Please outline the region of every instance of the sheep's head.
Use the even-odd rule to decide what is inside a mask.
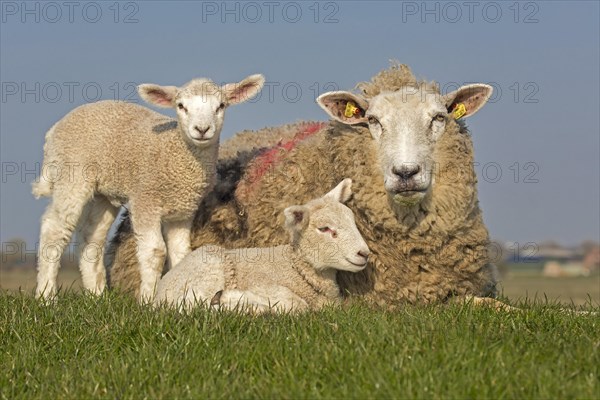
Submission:
[[[290,206],[284,210],[286,228],[291,234],[292,245],[298,248],[308,261],[318,270],[333,268],[353,272],[357,272],[365,268],[370,251],[356,225],[353,212],[344,204],[352,195],[351,187],[352,183],[351,179],[345,179],[332,190],[322,197],[311,201],[304,205]]]
[[[195,79],[181,87],[171,86],[161,86],[153,84],[143,84],[138,87],[139,94],[145,101],[156,106],[176,109],[180,129],[186,140],[195,145],[200,146],[218,142],[224,119],[225,109],[230,105],[241,103],[251,98],[261,90],[265,80],[261,74],[252,75],[237,83],[231,83],[220,86],[207,79]]]
[[[348,125],[366,124],[376,144],[384,178],[384,187],[394,203],[409,207],[419,203],[426,195],[433,183],[434,153],[437,142],[446,130],[447,125],[456,123],[454,119],[469,117],[474,114],[487,102],[492,92],[492,87],[484,84],[475,84],[464,86],[446,95],[440,95],[434,85],[416,84],[401,87],[393,91],[382,91],[369,99],[344,91],[329,92],[318,97],[317,102],[333,119]]]

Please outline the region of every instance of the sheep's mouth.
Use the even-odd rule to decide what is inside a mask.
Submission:
[[[388,178],[385,183],[385,187],[389,194],[393,196],[400,196],[404,197],[421,196],[425,194],[429,189],[430,185],[425,182],[418,182],[414,180],[408,181],[400,181],[394,178]]]
[[[422,201],[426,196],[428,189],[418,189],[410,188],[412,189],[396,190],[390,193],[392,201],[396,204],[401,205],[405,207],[410,207],[414,206]]]
[[[398,195],[405,197],[411,197],[415,195],[424,194],[427,192],[427,189],[408,189],[404,190],[399,190],[394,193]]]

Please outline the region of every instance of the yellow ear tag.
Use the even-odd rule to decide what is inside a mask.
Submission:
[[[465,103],[458,103],[455,107],[452,112],[454,119],[458,120],[459,119],[466,114],[466,108],[464,104]]]
[[[352,101],[348,101],[345,108],[344,115],[345,117],[350,118],[354,116],[360,112],[360,109],[357,107],[355,105]]]

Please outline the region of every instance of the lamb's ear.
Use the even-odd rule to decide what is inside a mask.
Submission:
[[[288,207],[284,210],[285,222],[285,227],[289,230],[293,232],[299,232],[308,226],[308,222],[310,213],[308,208],[306,206],[297,205]]]
[[[492,86],[484,84],[471,84],[463,86],[455,91],[449,93],[444,96],[444,100],[449,113],[453,115],[455,119],[470,117],[478,111],[488,101],[492,94],[493,90]]]
[[[154,84],[142,84],[138,86],[138,92],[141,98],[148,103],[157,106],[167,108],[173,107],[173,102],[178,92],[179,88],[175,86],[162,86]]]
[[[368,108],[368,101],[350,92],[342,91],[334,91],[322,94],[316,100],[320,107],[332,118],[342,123],[352,125],[366,122],[367,120],[365,114]]]
[[[325,197],[332,198],[341,203],[344,203],[348,201],[352,195],[352,180],[349,178],[347,178],[342,181],[333,189],[324,196]]]
[[[238,83],[230,83],[223,86],[222,89],[225,95],[226,101],[228,105],[237,104],[248,100],[260,92],[265,82],[264,76],[260,74],[256,74],[247,77]]]

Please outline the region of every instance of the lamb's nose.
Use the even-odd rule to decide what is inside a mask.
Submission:
[[[403,180],[408,180],[413,177],[421,171],[420,165],[416,164],[405,164],[400,167],[393,166],[392,173],[396,175]]]
[[[362,250],[358,251],[357,255],[363,258],[368,259],[369,255],[369,251],[365,250]]]
[[[202,137],[209,129],[209,127],[201,128],[198,126],[194,126],[194,128]]]

